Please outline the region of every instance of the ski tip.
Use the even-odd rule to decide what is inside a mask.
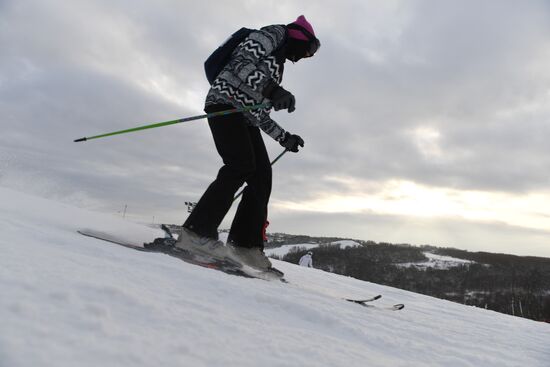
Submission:
[[[396,310],[401,310],[405,308],[405,305],[403,304],[395,304],[394,306],[393,304],[393,309]]]
[[[87,141],[87,138],[85,137],[82,138],[76,139],[75,138],[74,142],[78,142]]]
[[[351,302],[361,304],[365,304],[365,303],[374,301],[379,299],[382,298],[382,295],[376,295],[376,296],[366,299],[351,299],[345,298],[345,300]]]

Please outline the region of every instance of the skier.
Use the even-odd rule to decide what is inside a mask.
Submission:
[[[299,263],[300,266],[308,267],[313,268],[312,255],[314,254],[310,251],[308,252],[300,258]]]
[[[184,224],[176,246],[195,253],[204,254],[219,259],[229,258],[261,270],[271,269],[271,263],[263,251],[263,230],[267,215],[267,208],[272,186],[272,173],[269,158],[261,135],[260,129],[289,151],[296,153],[305,143],[300,136],[286,131],[269,117],[270,109],[265,108],[209,118],[208,122],[216,148],[224,164],[220,169],[216,178],[209,186]],[[275,111],[287,109],[289,113],[295,111],[295,96],[281,86],[285,60],[294,62],[313,56],[320,46],[312,26],[303,15],[288,25],[271,25],[253,31],[232,51],[230,59],[214,80],[206,98],[205,112],[209,113],[239,107],[271,102]],[[226,247],[218,238],[218,227],[232,205],[234,195],[241,185],[246,182],[246,187],[231,226]]]

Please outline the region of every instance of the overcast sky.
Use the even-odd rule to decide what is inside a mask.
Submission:
[[[293,1],[77,0],[0,0],[0,185],[117,215],[127,205],[128,219],[145,222],[183,223],[187,216],[185,201],[196,201],[215,176],[221,164],[205,120],[75,144],[73,139],[155,122],[201,114],[208,85],[203,73],[203,61],[230,33],[243,26],[257,28],[271,24],[287,24],[303,13],[311,22],[323,46],[314,58],[286,64],[283,86],[296,96],[297,110],[292,114],[282,111],[271,114],[284,128],[305,138],[305,148],[297,154],[287,153],[274,167],[274,186],[270,208],[271,232],[347,237],[397,243],[423,244],[526,255],[550,256],[550,1],[465,0]],[[283,150],[277,143],[263,135],[272,158]],[[221,226],[228,228],[233,212]]]

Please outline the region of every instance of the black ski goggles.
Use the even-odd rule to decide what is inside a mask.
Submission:
[[[293,29],[298,31],[308,38],[307,43],[307,48],[305,58],[310,57],[312,57],[319,49],[321,45],[320,46],[320,41],[310,32],[306,29],[299,25],[292,23],[287,25],[288,30],[289,29]]]

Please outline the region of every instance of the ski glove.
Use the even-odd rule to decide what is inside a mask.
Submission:
[[[276,85],[269,89],[269,95],[267,96],[271,101],[275,111],[283,109],[288,109],[289,113],[295,111],[295,97],[289,92],[280,86]]]
[[[285,132],[285,134],[283,138],[279,141],[280,145],[287,149],[288,150],[295,153],[299,151],[299,146],[304,148],[304,141],[300,136],[293,134],[288,133],[290,132]]]

